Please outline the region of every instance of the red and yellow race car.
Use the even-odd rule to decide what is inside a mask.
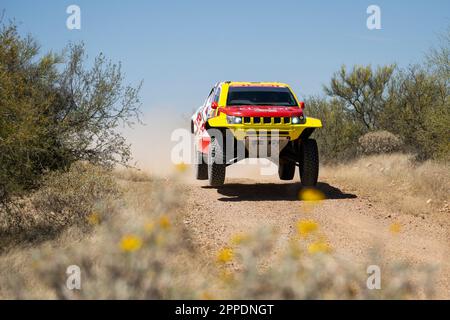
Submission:
[[[295,173],[295,167],[298,166],[302,184],[306,186],[313,186],[317,183],[319,167],[319,157],[316,140],[309,138],[315,129],[322,127],[321,120],[305,116],[304,111],[304,103],[298,100],[291,88],[287,84],[267,82],[234,82],[228,81],[218,83],[212,88],[205,102],[194,114],[191,119],[191,131],[194,135],[196,179],[209,181],[210,186],[219,186],[224,184],[227,166],[247,158],[267,158],[277,164],[280,180],[293,180]]]

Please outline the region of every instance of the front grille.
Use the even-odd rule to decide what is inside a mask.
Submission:
[[[289,136],[289,131],[282,131],[274,130],[270,130],[268,131],[265,130],[261,131],[250,131],[246,132],[246,136],[249,137],[268,137],[272,136],[272,135],[281,137],[285,137]]]
[[[290,124],[291,120],[290,117],[243,117],[243,124]]]

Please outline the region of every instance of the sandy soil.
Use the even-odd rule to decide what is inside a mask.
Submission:
[[[436,291],[436,298],[450,299],[450,258],[448,226],[427,217],[398,214],[378,203],[359,195],[358,191],[322,176],[318,187],[325,195],[327,199],[312,207],[309,203],[299,201],[297,196],[301,186],[298,182],[286,183],[275,177],[239,178],[227,178],[225,186],[218,188],[206,187],[206,182],[196,181],[186,182],[187,203],[183,211],[187,213],[183,221],[192,232],[194,243],[199,246],[206,255],[214,255],[218,249],[228,244],[231,237],[240,232],[250,233],[263,225],[273,226],[279,230],[281,243],[295,233],[295,225],[298,220],[307,218],[316,220],[328,238],[336,254],[353,264],[365,269],[368,264],[384,265],[402,261],[406,263],[411,270],[425,266],[432,266],[436,268],[431,285]],[[392,233],[389,228],[394,223],[401,225],[400,233]],[[376,248],[380,258],[369,255]]]

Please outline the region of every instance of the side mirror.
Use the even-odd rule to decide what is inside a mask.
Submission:
[[[305,104],[302,100],[300,103],[299,101],[299,105],[301,109],[304,109],[305,108]]]
[[[211,103],[211,109],[215,109],[214,110],[218,108],[218,103],[214,101]]]

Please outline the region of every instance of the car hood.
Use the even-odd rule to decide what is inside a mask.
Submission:
[[[219,111],[231,116],[254,117],[282,117],[303,116],[303,110],[298,107],[274,106],[267,106],[250,105],[246,106],[233,106],[222,108]]]

